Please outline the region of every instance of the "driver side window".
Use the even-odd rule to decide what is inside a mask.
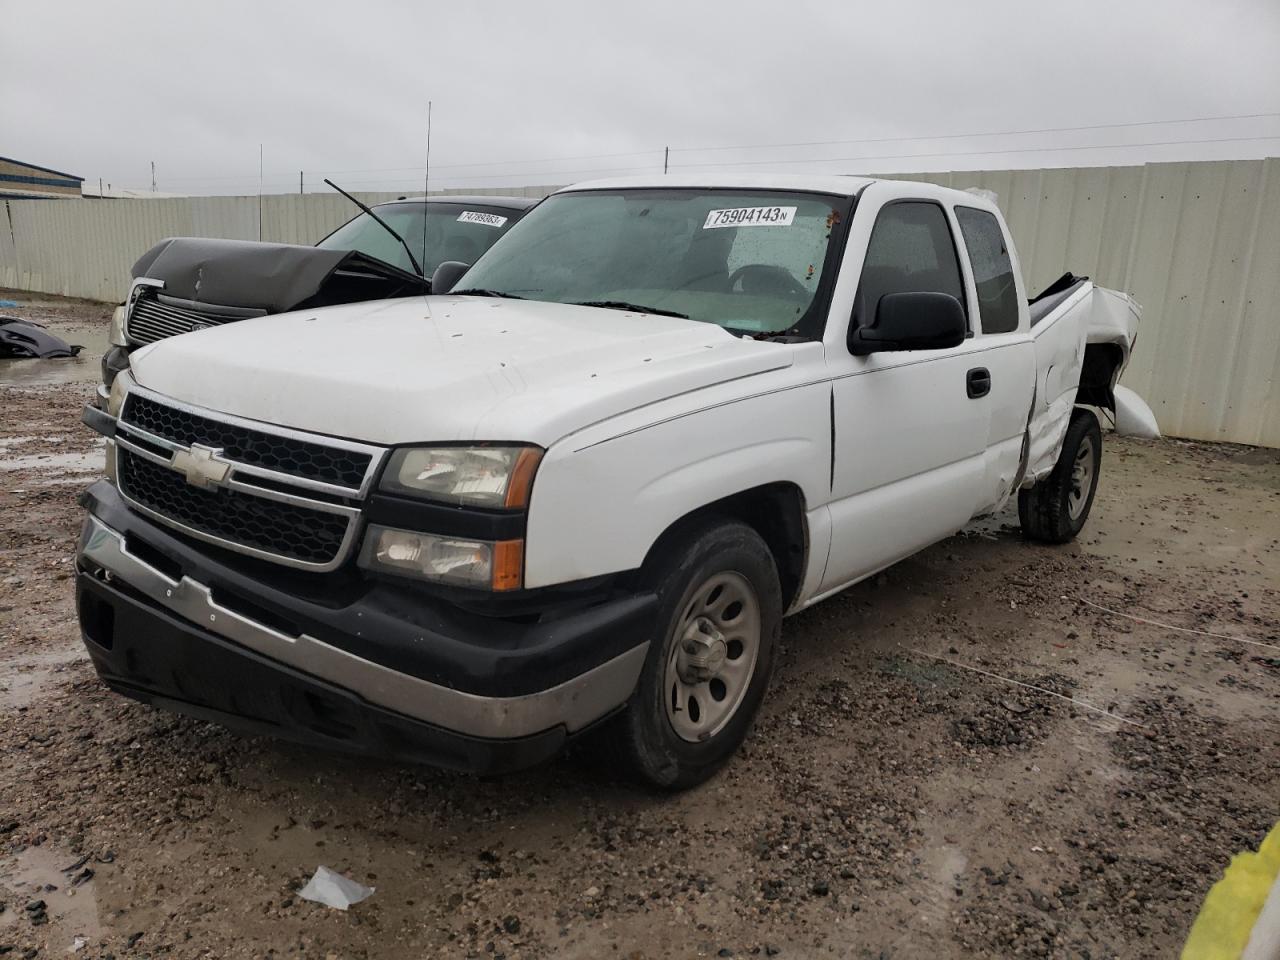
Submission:
[[[880,211],[870,238],[857,293],[854,321],[858,326],[868,326],[874,322],[877,305],[885,294],[907,292],[941,292],[955,297],[963,307],[966,301],[957,252],[945,213],[939,204],[929,201],[901,201],[888,204]]]

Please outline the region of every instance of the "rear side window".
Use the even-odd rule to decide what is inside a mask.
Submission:
[[[871,235],[859,285],[856,322],[860,325],[872,324],[879,300],[887,294],[905,292],[939,292],[952,295],[964,306],[965,298],[956,249],[945,213],[940,205],[925,201],[905,201],[888,204],[880,211]]]
[[[957,207],[955,211],[970,259],[976,286],[983,333],[1002,333],[1016,331],[1018,324],[1019,307],[1012,266],[1003,232],[996,217],[989,212],[967,207]]]

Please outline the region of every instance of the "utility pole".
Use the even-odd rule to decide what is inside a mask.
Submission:
[[[153,193],[157,191],[156,183],[155,162],[151,160],[151,190]]]
[[[669,158],[669,146],[664,147],[664,167],[663,172],[665,176],[668,172]]]
[[[258,199],[259,227],[259,241],[261,242],[263,238],[263,144],[260,143],[260,171]]]
[[[304,172],[300,170],[299,179],[299,189],[300,195],[304,195]]]
[[[103,189],[103,181],[101,177],[99,179],[99,199],[103,198],[104,194]]]

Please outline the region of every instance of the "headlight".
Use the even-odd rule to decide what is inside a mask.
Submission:
[[[366,533],[359,563],[364,568],[414,576],[437,582],[501,591],[520,589],[522,584],[523,540],[513,540],[493,542],[443,536],[371,525]]]
[[[124,331],[124,323],[127,313],[127,309],[123,304],[115,308],[112,315],[109,333],[109,344],[113,346],[128,346]]]
[[[114,379],[109,395],[107,405],[107,413],[115,417],[119,417],[127,394],[134,384],[134,379],[128,371],[121,371]]]
[[[410,495],[440,502],[495,509],[517,509],[527,507],[534,475],[542,455],[540,448],[527,446],[476,446],[403,448],[394,452],[383,475],[381,486],[386,491]]]

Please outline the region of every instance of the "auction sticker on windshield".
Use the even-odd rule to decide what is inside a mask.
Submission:
[[[761,206],[729,209],[710,210],[704,223],[703,229],[744,226],[791,226],[798,207],[792,206]]]
[[[503,227],[507,222],[508,218],[503,216],[488,213],[472,211],[464,211],[457,219],[458,222],[476,223],[494,227]]]

